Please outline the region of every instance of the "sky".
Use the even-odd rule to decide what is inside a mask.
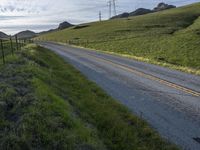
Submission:
[[[102,19],[108,19],[109,15],[108,2],[110,0],[50,0],[0,0],[0,30],[8,34],[14,34],[20,31],[27,30],[32,30],[36,32],[52,29],[57,27],[59,23],[64,22],[62,21],[67,21],[73,24],[78,24],[88,22],[97,21],[99,18],[99,11],[102,11]],[[168,4],[172,4],[178,6],[180,6],[196,2],[200,2],[200,0],[116,0],[117,10],[117,14],[124,12],[130,12],[140,7],[153,9],[159,2],[164,2]]]

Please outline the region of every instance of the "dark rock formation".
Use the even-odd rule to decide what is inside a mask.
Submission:
[[[169,5],[164,3],[159,3],[158,6],[153,9],[155,11],[160,11],[173,8],[175,8],[177,7],[173,5]]]
[[[59,24],[59,25],[58,29],[61,30],[74,26],[74,25],[71,24],[65,21],[65,22]]]

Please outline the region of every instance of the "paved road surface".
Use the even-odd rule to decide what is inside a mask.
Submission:
[[[125,105],[135,114],[140,115],[142,114],[143,118],[165,138],[181,146],[185,149],[196,150],[200,150],[200,77],[183,73],[165,68],[141,62],[112,55],[66,46],[53,43],[44,42],[39,44],[57,53],[83,73],[89,79],[95,82],[113,97]]]

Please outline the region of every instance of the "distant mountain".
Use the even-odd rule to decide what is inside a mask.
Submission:
[[[177,7],[173,5],[169,5],[164,3],[159,3],[158,6],[153,9],[153,11],[157,11],[155,12],[160,11],[168,9],[175,8]]]
[[[60,23],[58,27],[58,28],[55,29],[51,29],[47,31],[43,31],[37,34],[40,34],[38,35],[50,33],[58,30],[62,30],[73,26],[75,25],[68,23],[70,22],[65,21],[65,22]]]
[[[128,13],[126,12],[113,17],[110,19],[124,18],[126,18],[132,16],[137,16],[146,14],[154,12],[155,11],[149,10],[151,9],[140,8],[130,13]]]
[[[75,25],[70,24],[70,23],[65,21],[65,22],[59,24],[58,30],[62,30],[73,26]]]
[[[154,12],[152,10],[143,8],[140,8],[130,13],[129,16],[135,16],[142,15]]]
[[[17,35],[19,39],[28,38],[32,38],[38,35],[37,34],[37,33],[34,32],[29,30],[25,30],[27,31],[23,31],[16,34]]]
[[[56,29],[49,29],[51,30],[39,32],[38,34],[40,35],[41,34],[45,34],[53,32],[58,30]]]
[[[126,18],[129,17],[129,13],[125,12],[125,13],[120,14],[111,18],[112,19],[122,18]]]
[[[4,39],[10,37],[8,35],[0,31],[0,39]]]
[[[126,12],[113,17],[110,19],[125,18],[132,16],[137,16],[147,14],[156,12],[168,9],[175,8],[177,7],[173,5],[169,5],[164,3],[159,3],[153,10],[142,8],[137,9],[134,11],[130,13],[128,13]]]

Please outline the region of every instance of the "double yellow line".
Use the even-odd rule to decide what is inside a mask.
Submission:
[[[186,93],[189,94],[191,94],[193,96],[198,97],[200,96],[200,92],[195,91],[191,89],[184,87],[168,81],[166,80],[164,80],[155,76],[151,75],[145,73],[134,69],[128,66],[118,63],[112,61],[104,58],[100,58],[96,56],[89,54],[85,54],[88,55],[94,58],[99,61],[104,62],[116,67],[124,70],[135,74],[145,78],[150,79],[154,81],[156,81],[162,84],[175,89]]]

